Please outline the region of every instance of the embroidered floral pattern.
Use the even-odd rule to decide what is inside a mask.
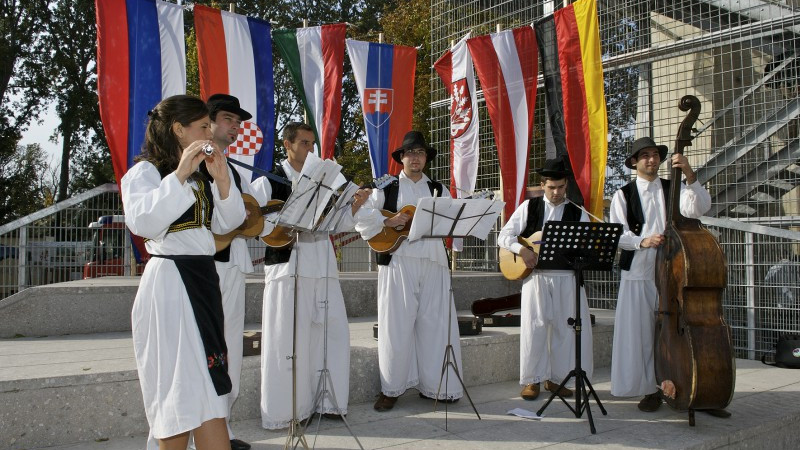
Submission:
[[[227,353],[215,354],[217,353],[207,356],[208,362],[208,368],[210,369],[216,367],[225,367],[227,364]]]

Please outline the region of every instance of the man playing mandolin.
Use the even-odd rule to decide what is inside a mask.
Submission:
[[[567,320],[574,315],[575,282],[573,270],[534,270],[524,280],[521,293],[520,380],[522,399],[535,400],[540,392],[540,384],[544,381],[546,390],[553,392],[557,390],[562,379],[566,377],[573,367],[575,335]],[[544,228],[544,224],[550,221],[588,221],[587,214],[566,198],[569,171],[563,159],[546,160],[544,167],[535,171],[540,175],[544,196],[524,201],[512,215],[500,232],[497,242],[500,246],[518,255],[528,268],[534,268],[539,258],[534,251],[519,242],[518,237],[528,238]],[[593,359],[591,327],[586,327],[581,334],[583,351],[581,364],[588,378],[592,379]],[[588,305],[585,293],[581,287],[581,317],[589,317]],[[574,393],[565,386],[558,394],[563,397],[571,397]]]
[[[411,387],[415,387],[423,398],[436,398],[440,379],[444,350],[448,342],[448,310],[452,310],[451,319],[451,340],[457,365],[461,366],[459,337],[454,305],[450,300],[450,279],[447,255],[441,239],[427,238],[413,241],[404,240],[392,254],[378,254],[378,343],[381,392],[374,407],[378,412],[392,409],[398,397]],[[432,181],[422,172],[426,164],[436,156],[436,150],[426,144],[422,132],[410,131],[405,136],[401,147],[392,152],[392,157],[404,166],[398,182],[384,189],[375,189],[364,207],[356,215],[356,229],[366,241],[375,237],[387,227],[403,226],[412,219],[411,214],[399,213],[386,218],[379,209],[395,212],[408,205],[415,206],[421,198],[451,195],[439,182]],[[439,401],[455,401],[462,396],[462,389],[454,372],[450,371],[447,386],[442,385]]]
[[[623,224],[623,233],[619,240],[621,277],[615,316],[611,378],[611,395],[625,397],[645,395],[638,405],[640,411],[651,412],[658,410],[662,402],[656,383],[654,364],[654,343],[656,312],[658,308],[659,296],[655,281],[655,267],[657,248],[665,243],[666,211],[670,181],[658,177],[659,166],[667,158],[667,146],[656,144],[651,137],[643,137],[633,142],[630,154],[624,163],[627,167],[636,171],[637,179],[624,186],[613,195],[610,211],[611,222]],[[687,178],[680,192],[680,212],[686,218],[698,218],[711,208],[711,198],[705,188],[700,184],[685,155],[674,153],[670,159],[672,168],[679,168]],[[664,395],[674,397],[674,386],[665,382]],[[707,410],[710,414],[722,417],[730,416],[725,410]]]

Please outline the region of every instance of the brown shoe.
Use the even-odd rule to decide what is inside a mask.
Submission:
[[[641,411],[646,412],[654,412],[658,410],[661,405],[663,401],[658,393],[655,393],[646,395],[639,403],[638,407]]]
[[[549,380],[545,382],[545,389],[551,392],[555,392],[558,390],[557,395],[564,398],[569,398],[573,396],[573,391],[563,386],[559,391],[559,385],[551,382]]]
[[[391,410],[394,406],[398,398],[399,397],[393,397],[387,396],[380,392],[378,399],[374,405],[374,409],[380,412]]]
[[[534,384],[529,384],[525,385],[521,392],[521,397],[525,400],[535,400],[539,396],[540,390],[540,386],[539,382]]]

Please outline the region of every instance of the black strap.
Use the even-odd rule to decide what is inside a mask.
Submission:
[[[639,236],[646,221],[641,204],[641,201],[635,181],[633,181],[620,188],[626,201],[626,218],[629,228],[635,235]],[[635,252],[635,250],[622,250],[620,254],[619,265],[622,270],[630,270]],[[662,188],[662,195],[664,195],[664,204],[667,209],[670,207],[669,202],[669,196],[665,194],[669,191],[671,184],[670,180],[660,179]]]
[[[205,363],[208,367],[212,382],[218,395],[224,395],[231,392],[232,386],[228,371],[228,359],[227,348],[224,336],[224,315],[218,277],[212,256],[198,255],[150,255],[154,257],[172,260],[177,268],[186,291],[193,311],[203,345],[206,358]],[[171,324],[176,327],[181,324]]]
[[[229,245],[222,250],[221,250],[214,255],[214,260],[221,262],[230,262],[230,252],[231,246]],[[229,163],[229,167],[231,168],[231,172],[233,176],[233,181],[240,193],[242,192],[241,183],[241,177],[236,169]]]
[[[265,250],[264,264],[267,266],[289,262],[291,256],[292,246],[282,249],[277,249],[267,246]],[[291,185],[286,185],[269,178],[269,182],[272,189],[272,199],[286,201],[292,193]],[[273,169],[272,173],[277,177],[285,179],[287,178],[286,174],[281,165],[276,165]]]

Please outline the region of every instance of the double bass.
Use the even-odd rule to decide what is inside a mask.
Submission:
[[[723,319],[722,294],[727,282],[727,262],[718,241],[698,220],[683,217],[680,212],[680,188],[681,168],[673,168],[667,208],[665,242],[658,248],[656,263],[656,285],[660,296],[655,327],[655,351],[654,358],[656,379],[664,391],[664,399],[673,409],[689,411],[689,426],[695,426],[694,411],[725,408],[732,399],[735,382],[735,365],[730,328]],[[683,149],[691,144],[692,126],[697,119],[701,108],[700,102],[695,96],[687,95],[681,99],[679,109],[689,112],[679,127],[674,153],[683,155]]]

